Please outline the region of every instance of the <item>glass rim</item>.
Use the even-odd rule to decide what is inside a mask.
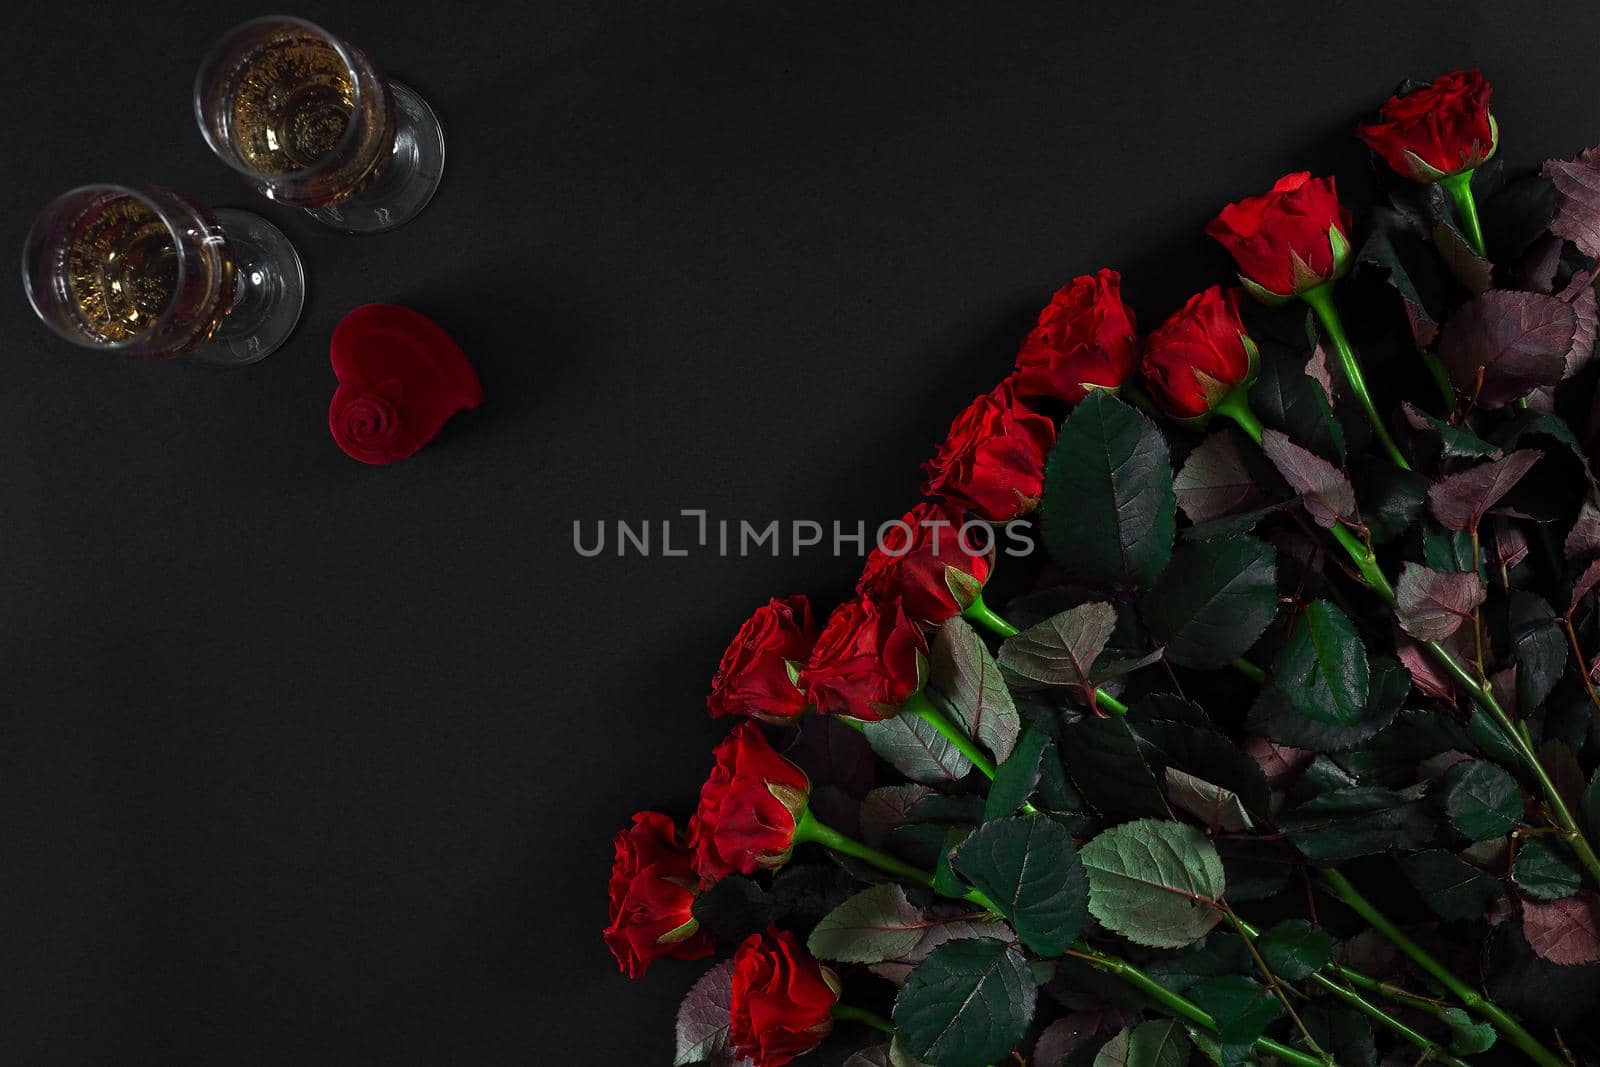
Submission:
[[[115,183],[88,183],[70,189],[53,198],[35,218],[24,241],[21,266],[26,295],[37,317],[58,336],[74,344],[100,351],[118,352],[137,348],[149,340],[168,320],[187,280],[189,265],[182,249],[181,237],[169,211],[151,195],[155,187],[142,188]],[[48,311],[49,306],[35,289],[34,259],[47,243],[47,237],[43,230],[60,208],[76,198],[85,198],[88,203],[94,198],[114,199],[122,197],[135,199],[151,210],[166,229],[173,243],[177,265],[177,279],[161,311],[146,329],[122,341],[85,343],[86,332],[72,332],[62,327]],[[65,295],[54,291],[58,276],[53,269],[48,276],[52,291],[49,296],[53,301]],[[71,218],[74,226],[82,216],[81,210]]]
[[[236,24],[213,43],[202,60],[194,82],[192,96],[195,118],[205,141],[214,154],[237,172],[266,186],[265,195],[272,199],[271,187],[315,176],[324,169],[324,160],[296,170],[270,173],[255,169],[240,162],[237,153],[215,136],[204,103],[205,91],[213,78],[222,58],[232,50],[235,42],[255,30],[269,26],[290,26],[305,30],[335,51],[343,63],[350,80],[352,100],[352,117],[324,159],[336,158],[340,152],[348,148],[357,131],[358,123],[353,119],[361,111],[363,90],[351,47],[340,38],[310,20],[291,15],[264,15]]]

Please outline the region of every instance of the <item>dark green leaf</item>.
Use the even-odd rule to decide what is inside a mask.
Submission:
[[[1145,966],[1146,972],[1164,987],[1176,993],[1182,993],[1203,980],[1223,975],[1254,975],[1256,965],[1244,943],[1232,931],[1224,930],[1212,933],[1194,945],[1172,956],[1153,960]]]
[[[1501,883],[1453,853],[1440,849],[1430,849],[1399,857],[1399,865],[1404,875],[1430,909],[1442,919],[1451,920],[1474,919],[1482,915],[1489,905],[1503,893]]]
[[[1131,1029],[1122,1031],[1103,1046],[1093,1061],[1093,1067],[1184,1067],[1190,1060],[1191,1044],[1180,1021],[1172,1019],[1150,1020]]]
[[[1348,727],[1360,721],[1366,709],[1370,677],[1366,654],[1354,626],[1339,608],[1326,600],[1312,601],[1294,621],[1287,640],[1274,661],[1273,684],[1283,698],[1301,715],[1318,721]]]
[[[1052,820],[1036,817],[1015,817],[987,823],[971,834],[956,852],[953,862],[956,872],[987,896],[1011,922],[1018,936],[1029,948],[1046,957],[1061,955],[1077,936],[1087,915],[1088,883],[1070,833]]]
[[[1152,421],[1106,392],[1096,390],[1078,404],[1063,424],[1048,463],[1041,512],[1042,535],[1052,558],[1074,581],[1093,586],[1147,587],[1158,578],[1170,559],[1175,531],[1175,503],[1168,445]]]
[[[1548,901],[1571,896],[1580,889],[1582,881],[1581,872],[1567,860],[1566,855],[1546,845],[1539,838],[1530,838],[1521,842],[1517,850],[1512,871],[1512,879],[1526,895],[1540,901]]]
[[[1126,823],[1101,833],[1084,847],[1081,858],[1090,883],[1090,910],[1107,928],[1141,945],[1172,948],[1191,944],[1221,921],[1219,905],[1225,887],[1221,859],[1208,839],[1191,825],[1148,819]]]
[[[1000,648],[999,663],[1011,676],[1042,685],[1073,685],[1086,690],[1090,688],[1091,668],[1115,630],[1118,622],[1115,608],[1110,603],[1092,602],[1073,607],[1006,639]]]
[[[1189,723],[1157,720],[1130,722],[1130,726],[1138,737],[1160,753],[1159,762],[1212,782],[1236,794],[1250,810],[1264,814],[1268,809],[1269,787],[1258,763],[1243,752],[1225,735],[1209,726],[1196,726]],[[1148,699],[1139,706],[1143,710],[1151,705]]]
[[[899,1038],[911,1054],[944,1067],[983,1067],[1006,1056],[1024,1035],[1035,1011],[1036,989],[1026,961],[1016,946],[992,939],[952,940],[938,947],[911,974],[896,999],[893,1016]]]
[[[1322,387],[1305,373],[1303,357],[1297,363],[1295,357],[1263,350],[1258,379],[1249,394],[1251,406],[1263,423],[1285,433],[1293,440],[1335,464],[1344,462],[1344,439]]]
[[[1127,722],[1118,716],[1105,719],[1086,718],[1063,727],[1058,753],[1082,797],[1097,810],[1113,817],[1166,812],[1162,783],[1148,762]]]
[[[998,666],[983,640],[963,618],[953,617],[943,624],[935,636],[930,651],[930,682],[946,699],[950,714],[965,731],[990,751],[997,762],[1006,759],[1015,743],[1020,726],[1018,712]]]
[[[1470,535],[1464,531],[1449,531],[1428,522],[1422,527],[1421,540],[1425,564],[1430,568],[1441,571],[1473,571],[1478,568],[1472,557],[1472,541]]]
[[[1260,936],[1257,943],[1258,950],[1272,971],[1281,978],[1297,982],[1305,979],[1329,963],[1332,958],[1335,939],[1320,927],[1313,927],[1308,921],[1301,919],[1289,919],[1276,924]]]
[[[1453,827],[1469,840],[1477,841],[1505,834],[1515,827],[1523,812],[1523,798],[1515,779],[1500,767],[1486,760],[1468,760],[1453,765],[1443,779],[1441,792],[1444,808]]]
[[[1143,600],[1143,614],[1156,641],[1164,645],[1169,659],[1179,665],[1198,668],[1221,667],[1246,651],[1264,631],[1276,612],[1277,600],[1274,549],[1248,536],[1221,540],[1182,544],[1161,581]]]
[[[1340,752],[1366,741],[1385,728],[1393,720],[1410,688],[1410,673],[1397,661],[1388,657],[1376,657],[1370,661],[1367,703],[1358,721],[1347,726],[1324,722],[1301,716],[1275,686],[1261,688],[1248,716],[1248,730],[1283,744],[1325,752]]]
[[[1359,473],[1356,482],[1357,499],[1362,517],[1375,543],[1385,543],[1400,535],[1414,523],[1422,510],[1428,485],[1427,479],[1417,473],[1403,470],[1385,461],[1370,463]]]
[[[937,924],[926,919],[920,911],[909,903],[902,888],[893,882],[864,889],[851,897],[821,919],[811,933],[806,946],[812,955],[824,960],[858,963],[874,963],[901,957],[912,951],[921,940],[926,927]]]
[[[1284,1014],[1283,1006],[1274,994],[1261,983],[1242,976],[1230,975],[1203,980],[1190,990],[1188,997],[1215,1019],[1224,1067],[1236,1067],[1248,1061],[1255,1041],[1262,1036],[1265,1028]]]
[[[1406,402],[1402,407],[1407,422],[1420,433],[1435,440],[1440,458],[1461,458],[1470,459],[1497,458],[1500,454],[1500,447],[1484,440],[1463,426],[1455,425],[1428,413]]]
[[[1524,707],[1531,709],[1543,704],[1559,680],[1566,665],[1568,649],[1566,640],[1553,610],[1543,598],[1520,589],[1512,589],[1509,596],[1508,625],[1513,647],[1519,667],[1518,674],[1519,699]]]
[[[906,714],[864,724],[863,732],[876,753],[912,780],[926,783],[957,782],[972,769],[971,761],[946,738],[919,716]]]
[[[1217,846],[1224,865],[1229,900],[1235,903],[1244,903],[1271,898],[1283,889],[1295,867],[1296,859],[1293,849],[1285,841],[1254,838],[1225,838],[1218,840]]]
[[[1600,964],[1562,966],[1539,957],[1524,939],[1520,922],[1506,921],[1491,927],[1483,959],[1482,976],[1488,995],[1503,1008],[1520,1016],[1525,1023],[1575,1027],[1591,1024],[1594,1017],[1594,1005],[1600,1002]]]
[[[959,899],[968,889],[955,872],[953,864],[953,857],[956,850],[971,832],[969,827],[947,827],[936,862],[931,888],[940,895]]]
[[[692,908],[693,916],[712,937],[718,947],[729,949],[735,947],[751,934],[763,930],[773,919],[773,906],[767,894],[759,885],[744,876],[732,875],[721,879],[695,899]]]
[[[1278,827],[1286,831],[1292,844],[1311,863],[1324,866],[1400,848],[1419,848],[1427,844],[1435,829],[1421,803],[1393,791],[1374,787],[1355,787],[1322,794],[1279,816]]]
[[[985,801],[983,817],[985,821],[1008,817],[1015,813],[1027,799],[1040,779],[1040,765],[1045,745],[1049,742],[1049,735],[1042,729],[1030,724],[1024,727],[1011,754],[999,765]]]
[[[1376,1067],[1377,1056],[1372,1029],[1365,1016],[1351,1008],[1319,1000],[1305,1006],[1299,1012],[1307,1029],[1320,1047],[1329,1053],[1338,1067]]]

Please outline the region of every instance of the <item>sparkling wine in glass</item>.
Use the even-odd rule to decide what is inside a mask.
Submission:
[[[299,257],[285,236],[268,222],[246,212],[206,209],[180,194],[164,188],[90,184],[62,194],[39,215],[26,239],[22,260],[24,286],[35,312],[57,335],[82,346],[148,358],[168,358],[189,355],[198,360],[229,365],[251,364],[276,350],[292,332],[303,304],[304,284]]]
[[[244,175],[266,198],[303,208],[322,223],[353,233],[379,232],[399,226],[419,213],[431,199],[443,174],[444,144],[440,123],[427,103],[410,88],[384,78],[363,53],[310,22],[286,16],[273,16],[242,23],[218,42],[201,65],[194,91],[195,113],[203,135],[214,153]]]

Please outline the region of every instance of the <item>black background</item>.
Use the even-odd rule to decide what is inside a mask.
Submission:
[[[766,596],[807,590],[825,611],[855,577],[855,558],[578,558],[573,520],[661,520],[700,506],[717,518],[879,522],[915,502],[920,463],[961,404],[1002,376],[1037,307],[1070,275],[1113,264],[1147,326],[1226,268],[1199,230],[1219,206],[1296,168],[1335,173],[1354,203],[1372,184],[1349,124],[1404,78],[1480,63],[1493,81],[1505,157],[1518,168],[1600,141],[1600,9],[1591,3],[866,4],[664,3],[324,4],[301,8],[422,91],[446,121],[449,157],[439,198],[414,224],[386,236],[344,238],[252,196],[204,147],[188,108],[191,76],[210,40],[257,9],[233,3],[22,4],[8,15],[0,248],[19,248],[32,215],[60,190],[90,180],[158,181],[277,220],[303,251],[311,292],[297,336],[266,362],[245,370],[116,362],[57,342],[32,317],[17,283],[0,303],[0,672],[0,1060],[29,1064],[667,1064],[675,1003],[705,964],[666,962],[637,984],[619,977],[601,942],[611,834],[642,806],[686,816],[721,728],[702,713],[707,680],[737,623]],[[480,369],[488,400],[409,462],[373,469],[344,458],[327,434],[329,331],[344,311],[370,300],[412,304],[454,332]]]

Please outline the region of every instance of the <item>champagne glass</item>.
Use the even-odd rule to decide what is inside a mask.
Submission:
[[[30,302],[41,320],[62,338],[85,347],[149,358],[169,358],[190,354],[199,361],[238,366],[261,360],[282,345],[297,323],[305,296],[300,257],[280,230],[255,215],[235,210],[210,211],[170,189],[103,184],[78,187],[58,197],[38,216],[25,242],[22,260],[23,281]]]
[[[271,16],[248,21],[224,35],[203,61],[194,86],[195,117],[210,148],[269,199],[302,208],[324,224],[353,233],[379,232],[397,227],[417,215],[431,199],[443,174],[444,142],[440,123],[428,104],[410,88],[384,78],[363,53],[310,22],[286,16]]]

